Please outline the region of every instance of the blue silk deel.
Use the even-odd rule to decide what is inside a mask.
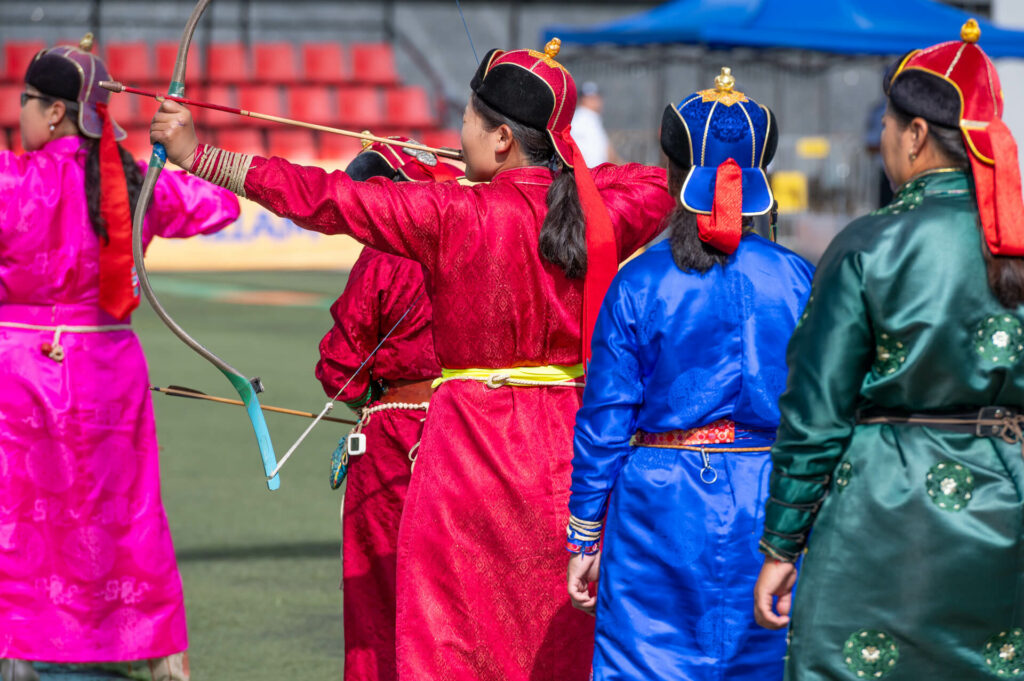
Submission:
[[[758,550],[771,463],[768,451],[723,451],[771,446],[779,419],[777,403],[786,383],[785,348],[809,295],[813,267],[797,255],[756,235],[747,235],[724,267],[714,266],[707,273],[684,272],[674,264],[668,241],[657,244],[622,269],[609,289],[597,324],[583,405],[577,415],[570,512],[581,521],[605,521],[599,585],[594,670],[594,681],[665,679],[693,681],[769,681],[782,678],[786,633],[763,630],[754,623],[752,591],[763,558]],[[631,445],[636,430],[653,433],[696,428],[726,417],[736,422],[736,442],[709,446],[706,452]],[[587,545],[570,536],[571,543]]]

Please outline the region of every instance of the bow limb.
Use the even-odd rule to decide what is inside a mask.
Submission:
[[[277,490],[280,485],[280,477],[272,474],[278,466],[268,428],[256,393],[263,390],[258,378],[250,380],[189,335],[167,312],[158,299],[149,281],[144,259],[143,231],[145,216],[152,199],[157,180],[166,162],[166,152],[162,144],[155,144],[134,213],[132,241],[135,266],[140,286],[152,308],[169,329],[191,349],[218,368],[232,384],[244,403],[256,435],[269,490]],[[194,31],[199,20],[211,0],[198,0],[184,29],[168,93],[174,96],[183,96],[187,55]]]

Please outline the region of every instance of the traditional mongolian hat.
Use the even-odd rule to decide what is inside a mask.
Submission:
[[[774,114],[735,88],[735,79],[726,66],[715,79],[715,88],[696,92],[686,97],[677,105],[669,104],[663,114],[660,145],[671,161],[680,168],[689,170],[682,186],[679,199],[683,207],[697,214],[700,238],[726,253],[733,253],[742,235],[742,217],[761,215],[772,211],[775,201],[764,170],[774,155],[779,140]]]
[[[346,168],[346,173],[355,180],[364,180],[374,177],[387,177],[397,180],[441,182],[458,178],[464,174],[458,167],[440,161],[434,153],[405,147],[399,148],[380,142],[371,142],[367,140],[363,142],[363,150]],[[393,136],[388,139],[404,142],[416,142],[408,137]]]
[[[77,46],[59,46],[43,50],[36,54],[26,71],[25,82],[45,94],[65,101],[69,112],[77,110],[77,121],[80,132],[87,137],[99,139],[100,199],[99,212],[104,224],[105,238],[100,244],[99,263],[99,306],[119,320],[124,320],[139,303],[139,291],[131,247],[131,205],[121,151],[116,143],[127,135],[108,112],[109,91],[97,86],[100,80],[111,80],[109,72],[101,59],[90,53],[94,38],[89,32]]]
[[[995,255],[1024,256],[1024,205],[1021,194],[1021,179],[1015,140],[1002,119],[1003,95],[996,68],[977,43],[981,33],[977,22],[971,18],[961,29],[961,39],[910,52],[892,65],[884,77],[883,88],[892,103],[900,110],[938,125],[960,130],[970,157],[980,218],[988,246]]]
[[[570,128],[577,101],[576,81],[556,59],[562,42],[554,37],[545,47],[544,52],[525,49],[509,51],[493,49],[485,55],[469,85],[477,97],[494,110],[521,124],[547,133],[558,156],[565,165],[573,170],[586,223],[587,269],[585,278],[582,329],[584,366],[590,356],[590,341],[601,302],[617,270],[618,252],[609,214],[599,194],[581,153],[572,137]]]
[[[94,138],[101,138],[103,123],[98,104],[107,105],[112,92],[97,86],[100,80],[112,80],[105,64],[98,56],[91,53],[94,38],[89,32],[77,46],[62,45],[42,50],[34,56],[26,71],[25,82],[47,95],[64,100],[69,103],[68,109],[77,109],[77,123],[82,134]],[[126,132],[111,118],[115,139],[119,141],[126,137]]]

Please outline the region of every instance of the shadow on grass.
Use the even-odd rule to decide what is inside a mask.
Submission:
[[[319,559],[324,558],[339,559],[340,551],[340,540],[336,542],[299,542],[287,544],[254,545],[206,547],[178,550],[176,554],[178,562],[231,561],[253,559]]]

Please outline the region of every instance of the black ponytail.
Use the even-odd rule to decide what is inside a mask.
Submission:
[[[671,230],[668,237],[674,262],[682,271],[704,273],[716,265],[724,266],[731,256],[700,239],[696,215],[683,207],[677,198],[676,206],[666,219],[666,227]],[[669,160],[668,177],[668,188],[672,196],[679,197],[683,183],[688,172]],[[752,230],[752,219],[743,217],[743,234]]]
[[[565,165],[555,151],[553,144],[545,131],[529,127],[514,121],[491,108],[474,94],[471,98],[471,106],[481,118],[487,131],[492,131],[503,125],[508,125],[514,137],[531,165],[549,166],[556,174],[546,196],[547,212],[539,236],[539,254],[547,261],[560,267],[570,279],[584,278],[587,266],[585,220],[577,189],[573,170]]]
[[[106,243],[109,241],[105,220],[101,217],[100,208],[101,197],[100,178],[99,139],[83,137],[86,141],[85,188],[89,216],[92,228],[98,237]],[[118,148],[126,178],[131,212],[134,214],[144,177],[131,154],[118,143]]]

